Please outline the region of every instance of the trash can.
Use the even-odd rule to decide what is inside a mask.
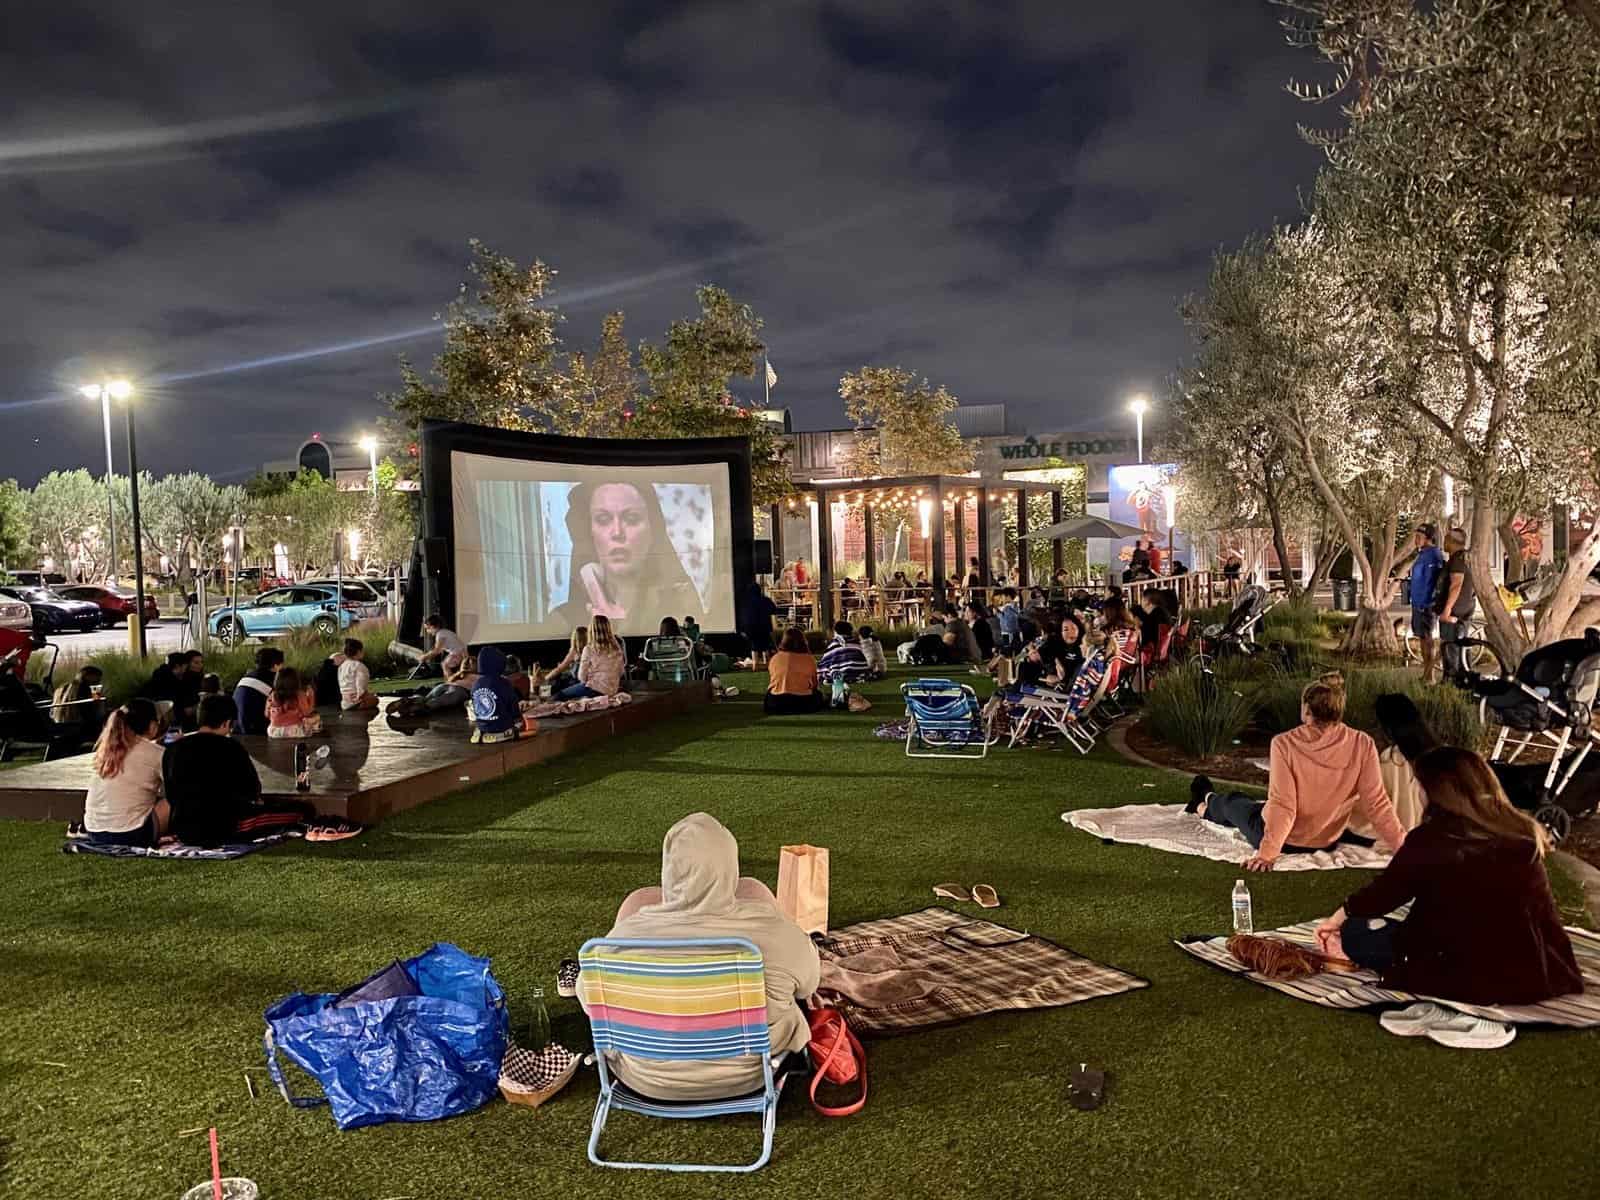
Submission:
[[[1341,612],[1354,612],[1356,608],[1356,600],[1355,581],[1351,579],[1334,579],[1332,583],[1332,596],[1333,610]]]

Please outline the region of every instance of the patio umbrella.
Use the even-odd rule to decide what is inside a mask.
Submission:
[[[1138,526],[1091,515],[1078,515],[1036,530],[1028,530],[1028,539],[1117,539],[1146,537],[1153,536]]]

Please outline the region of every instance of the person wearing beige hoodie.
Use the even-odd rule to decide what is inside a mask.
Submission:
[[[1401,848],[1406,833],[1384,788],[1376,747],[1370,736],[1343,724],[1345,693],[1342,677],[1334,672],[1311,682],[1302,693],[1302,725],[1271,739],[1268,798],[1264,803],[1239,793],[1214,793],[1204,775],[1194,779],[1189,810],[1212,822],[1240,830],[1257,851],[1244,865],[1251,871],[1270,871],[1281,854],[1326,851],[1347,838],[1347,828],[1353,815],[1361,817],[1392,852]]]
[[[820,981],[820,959],[814,942],[780,910],[771,891],[757,879],[739,877],[738,845],[730,831],[706,813],[694,813],[678,821],[663,839],[661,887],[639,888],[624,899],[608,938],[745,938],[762,950],[771,1049],[774,1055],[804,1051],[809,1041],[809,1026],[799,1001],[815,993]],[[607,1065],[625,1085],[651,1098],[668,1101],[717,1099],[740,1095],[761,1088],[763,1079],[759,1058],[750,1056],[699,1062],[654,1060],[608,1051]]]

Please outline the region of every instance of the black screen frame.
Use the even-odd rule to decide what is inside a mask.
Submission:
[[[452,455],[456,452],[529,461],[542,461],[578,466],[670,466],[720,464],[728,468],[733,580],[735,610],[755,579],[753,487],[749,439],[738,437],[670,439],[579,438],[518,432],[458,422],[424,421],[419,442],[424,536],[445,539],[448,562],[454,564],[456,555]],[[436,583],[434,606],[451,629],[456,626],[456,589],[453,569]],[[551,640],[523,642],[525,646],[552,645]]]

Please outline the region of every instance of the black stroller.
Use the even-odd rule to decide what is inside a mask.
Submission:
[[[1275,604],[1265,588],[1252,584],[1242,590],[1225,622],[1204,627],[1197,642],[1193,660],[1203,669],[1210,669],[1218,657],[1231,653],[1249,656],[1259,653],[1261,648],[1256,638],[1265,615]]]
[[[1592,725],[1593,709],[1600,692],[1600,630],[1589,628],[1582,638],[1565,639],[1528,652],[1512,674],[1501,664],[1498,678],[1465,670],[1460,682],[1480,698],[1480,713],[1486,726],[1492,721],[1500,726],[1489,761],[1514,805],[1531,812],[1557,842],[1566,836],[1574,819],[1595,811],[1600,798],[1600,755],[1590,761],[1591,751],[1600,745],[1600,733]],[[1516,760],[1530,745],[1548,746],[1553,753],[1548,763],[1518,764]],[[1478,639],[1464,639],[1462,646],[1484,646],[1491,655],[1494,649]]]

